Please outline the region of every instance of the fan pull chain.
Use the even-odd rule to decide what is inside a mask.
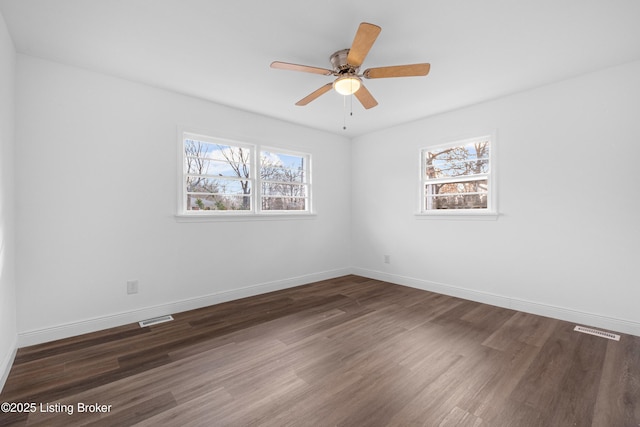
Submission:
[[[353,116],[353,95],[345,95],[347,96],[343,96],[343,130],[347,130],[346,123],[347,109],[346,102],[346,98],[349,97],[350,104],[349,107],[349,116]]]
[[[343,96],[343,130],[345,130],[347,129],[346,124],[346,96]]]
[[[350,116],[353,116],[353,98],[354,94],[350,95]]]

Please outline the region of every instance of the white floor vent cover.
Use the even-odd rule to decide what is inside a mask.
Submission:
[[[165,315],[167,316],[162,316],[150,319],[144,320],[139,322],[140,327],[146,327],[157,324],[172,321],[174,320],[172,316],[170,315]]]
[[[573,331],[576,331],[592,335],[603,337],[612,340],[618,341],[620,340],[620,336],[619,335],[590,328],[581,326],[576,326]]]

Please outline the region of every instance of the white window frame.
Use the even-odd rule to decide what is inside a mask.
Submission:
[[[416,215],[418,219],[472,219],[493,220],[498,218],[497,176],[496,165],[497,154],[495,132],[485,133],[478,136],[450,139],[445,142],[427,146],[420,149],[420,166],[419,171],[420,175],[418,197],[418,211]],[[489,154],[489,169],[488,173],[480,175],[470,176],[471,180],[480,179],[487,179],[487,208],[465,209],[426,209],[426,187],[428,184],[452,182],[456,182],[465,180],[464,176],[453,178],[428,179],[426,173],[425,152],[459,146],[464,146],[471,143],[488,140],[490,145]]]
[[[311,154],[278,147],[251,142],[246,142],[224,137],[218,137],[183,129],[178,129],[178,198],[176,219],[180,221],[225,220],[280,219],[284,217],[293,218],[307,218],[315,216],[312,203],[312,183]],[[251,207],[247,210],[188,210],[186,184],[187,168],[184,144],[185,139],[194,139],[207,143],[241,147],[250,150],[249,166],[251,171],[248,179],[251,185],[250,202]],[[306,186],[307,192],[305,210],[262,210],[262,182],[260,174],[260,155],[264,151],[273,153],[304,157],[306,166],[305,170],[306,182],[302,183]],[[223,179],[236,180],[246,180],[242,178],[227,177]]]

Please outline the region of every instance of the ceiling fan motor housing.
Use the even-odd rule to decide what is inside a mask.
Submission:
[[[338,74],[357,74],[359,70],[359,67],[355,67],[347,63],[347,57],[349,53],[350,49],[344,49],[333,53],[330,57],[331,64],[333,65],[334,71]]]

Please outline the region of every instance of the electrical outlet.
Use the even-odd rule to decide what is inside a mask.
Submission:
[[[390,264],[390,255],[384,255],[384,263],[389,264]]]
[[[138,280],[131,280],[127,281],[127,294],[137,294],[138,292]]]

